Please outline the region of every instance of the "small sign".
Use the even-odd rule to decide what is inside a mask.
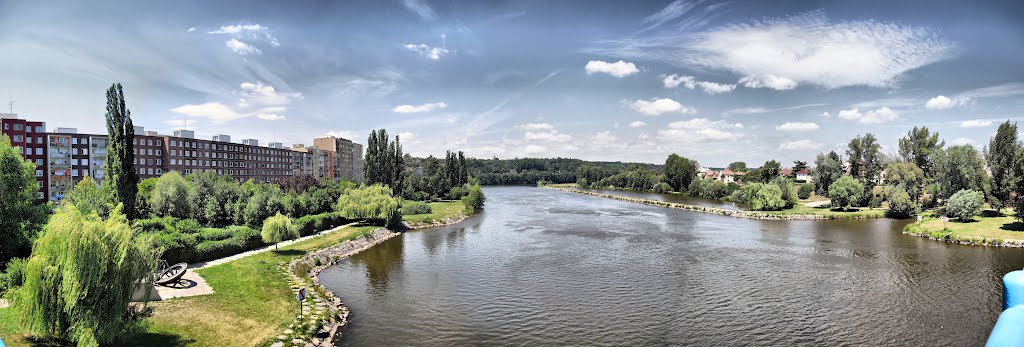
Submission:
[[[297,301],[301,303],[307,296],[307,291],[305,287],[303,287],[299,289],[300,290],[296,293],[296,297]]]
[[[923,217],[919,215],[917,217],[917,221],[920,222],[923,220]]]
[[[949,221],[949,218],[946,216],[942,216],[941,219],[942,223],[943,221],[944,223]]]

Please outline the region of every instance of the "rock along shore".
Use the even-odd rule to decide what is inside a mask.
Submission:
[[[830,215],[823,215],[807,214],[793,215],[777,214],[754,211],[743,211],[729,210],[711,207],[683,204],[661,201],[628,197],[616,195],[579,190],[568,188],[545,186],[545,188],[553,189],[567,192],[594,196],[647,205],[671,208],[696,212],[740,218],[764,220],[815,220],[838,219],[860,219],[877,218],[870,216],[849,216],[837,217]]]
[[[302,316],[296,319],[277,339],[272,347],[295,346],[334,346],[333,342],[340,329],[348,323],[350,312],[340,299],[320,284],[318,274],[326,268],[360,252],[400,234],[383,228],[378,228],[369,233],[345,242],[309,253],[288,263],[284,269],[293,292],[297,293],[300,287],[306,286],[307,298]],[[296,273],[305,274],[305,276],[296,275]]]

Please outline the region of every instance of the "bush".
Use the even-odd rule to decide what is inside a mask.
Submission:
[[[176,232],[175,221],[174,217],[155,217],[151,218],[134,220],[134,227],[141,230],[143,232]]]
[[[984,199],[983,193],[973,190],[965,189],[959,191],[952,195],[946,205],[946,212],[947,216],[958,218],[962,223],[970,220],[980,212]]]
[[[905,190],[896,188],[890,188],[888,191],[888,213],[894,217],[905,218],[914,216],[920,211],[917,205]]]
[[[460,187],[452,187],[447,194],[446,197],[449,200],[458,200],[467,195],[468,193],[468,189],[464,187],[458,186]]]
[[[775,210],[780,210],[786,205],[786,201],[782,197],[782,192],[778,185],[761,183],[748,183],[743,185],[731,195],[729,200],[748,204],[751,209],[760,211]]]
[[[229,238],[234,234],[236,230],[235,231],[232,227],[227,228],[203,228],[200,232],[197,240],[201,243],[208,241],[214,241],[223,240]]]
[[[427,214],[432,213],[432,209],[430,205],[426,203],[413,201],[403,201],[401,209],[402,215],[406,215]]]
[[[461,199],[464,206],[466,214],[474,213],[479,210],[483,208],[485,201],[485,197],[480,186],[478,185],[473,185],[469,190],[468,195]]]
[[[772,179],[771,184],[777,186],[780,190],[781,197],[784,202],[784,208],[788,209],[793,207],[797,202],[797,194],[794,190],[790,179],[780,176]]]
[[[299,236],[298,230],[293,225],[290,218],[279,213],[264,220],[261,234],[263,242],[275,244],[275,250],[277,247],[277,243],[287,240],[298,238]]]
[[[152,233],[152,241],[154,246],[162,252],[160,258],[171,264],[186,262],[192,262],[196,256],[196,250],[197,240],[195,236],[191,234],[180,233],[175,231],[168,232]]]
[[[672,191],[672,189],[670,185],[664,182],[660,182],[656,184],[655,184],[652,189],[654,193],[662,193],[660,194],[668,193]]]
[[[350,221],[343,217],[337,212],[329,212],[315,215],[309,215],[298,218],[293,221],[293,224],[296,228],[301,236],[305,236],[313,234],[319,231],[327,230],[345,224]]]
[[[253,229],[243,226],[233,226],[223,230],[229,231],[233,234],[227,239],[205,241],[196,246],[196,256],[192,262],[212,260],[237,254],[257,248],[263,245],[260,233]]]
[[[693,197],[699,197],[701,188],[700,185],[701,179],[695,179],[691,181],[687,187],[686,191],[686,195]]]
[[[698,187],[698,196],[707,199],[722,199],[727,193],[727,186],[726,184],[716,180],[706,179],[696,179],[692,182],[699,182]]]
[[[202,230],[202,226],[194,219],[184,219],[176,221],[175,225],[176,230],[181,233],[194,234],[199,232]]]
[[[851,176],[845,174],[829,186],[828,193],[833,208],[847,208],[857,201],[859,201],[864,192],[864,188],[862,184]]]
[[[799,189],[797,193],[798,198],[801,199],[809,199],[814,190],[814,185],[805,183],[806,184],[801,184]]]
[[[5,265],[6,267],[4,272],[0,273],[0,298],[2,298],[7,291],[21,286],[23,279],[23,269],[27,260],[23,258],[11,258]]]

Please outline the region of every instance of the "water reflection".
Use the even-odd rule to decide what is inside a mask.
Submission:
[[[322,282],[341,297],[355,314],[340,343],[353,346],[436,345],[734,345],[738,343],[756,345],[982,345],[1001,307],[1000,276],[1024,265],[1023,250],[952,245],[901,234],[905,221],[884,219],[864,221],[758,221],[680,211],[544,189],[521,187],[487,188],[487,212],[458,225],[406,233],[321,273]]]

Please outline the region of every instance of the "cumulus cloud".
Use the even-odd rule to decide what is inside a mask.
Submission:
[[[531,144],[524,147],[523,152],[527,154],[537,154],[546,153],[547,151],[546,147],[534,144]]]
[[[857,120],[863,124],[877,124],[890,122],[898,119],[898,113],[888,107],[883,107],[878,109],[865,112],[862,112],[857,108],[847,110],[843,110],[838,113],[838,118],[849,120]]]
[[[437,102],[435,103],[429,103],[418,105],[402,105],[396,106],[393,110],[393,112],[398,113],[412,113],[429,112],[434,110],[447,108],[449,106],[443,102]]]
[[[585,70],[588,75],[596,73],[604,73],[620,78],[639,72],[639,70],[634,63],[621,60],[613,63],[602,61],[590,60],[585,66]]]
[[[951,99],[943,95],[939,95],[935,97],[930,99],[926,103],[926,108],[929,109],[937,109],[935,110],[947,109],[958,106],[961,106],[968,103],[971,99],[964,97],[958,97]]]
[[[723,120],[712,121],[706,118],[694,118],[689,120],[672,122],[668,124],[667,129],[659,130],[656,137],[661,141],[690,143],[704,141],[720,141],[735,140],[741,138],[743,135],[730,130],[738,129],[742,129],[743,125],[739,123],[730,123]]]
[[[403,46],[406,47],[405,48],[429,59],[435,61],[439,60],[442,56],[446,55],[451,52],[447,49],[442,47],[432,47],[425,44],[407,44]]]
[[[951,141],[951,144],[956,146],[963,145],[972,145],[976,142],[975,141],[971,139],[960,137],[961,138],[956,138]]]
[[[993,121],[989,120],[978,119],[974,120],[968,120],[960,122],[960,127],[964,128],[968,128],[987,127],[992,125]]]
[[[221,123],[246,117],[236,112],[229,107],[223,104],[215,102],[208,102],[201,104],[188,104],[170,109],[173,112],[191,117],[197,117],[206,118],[215,123]]]
[[[529,131],[524,134],[524,139],[530,141],[537,141],[556,142],[561,143],[568,142],[572,140],[572,136],[567,134],[563,134],[556,130],[552,130],[548,131],[544,131],[536,132]]]
[[[286,117],[271,113],[260,113],[256,115],[257,118],[271,121],[282,120],[286,119]]]
[[[827,112],[822,112],[819,116],[824,118],[828,118],[832,115],[830,113],[826,111]]]
[[[822,145],[813,141],[804,139],[805,140],[800,140],[783,142],[779,147],[779,150],[789,150],[793,151],[804,150],[819,150],[823,148]]]
[[[776,130],[787,131],[809,131],[818,130],[819,126],[815,123],[805,122],[788,122],[777,126]]]
[[[604,132],[599,132],[594,135],[591,139],[592,143],[596,145],[606,146],[609,145],[614,144],[619,142],[619,137],[612,135],[610,131],[602,131]]]
[[[225,42],[225,45],[233,51],[243,56],[248,55],[261,55],[262,51],[254,47],[236,39],[233,38]]]
[[[951,57],[957,44],[946,39],[930,28],[875,20],[832,20],[821,10],[777,18],[753,19],[745,22],[713,26],[697,26],[681,32],[667,25],[660,30],[641,36],[633,35],[619,39],[597,41],[583,52],[702,68],[733,73],[740,77],[742,85],[757,88],[791,89],[801,84],[811,84],[831,88],[854,86],[889,87],[905,72]],[[673,19],[683,26],[689,23],[709,23],[708,17],[720,12],[716,4],[708,4]]]
[[[648,124],[642,121],[634,121],[629,124],[629,127],[634,128],[639,128],[644,127]]]
[[[529,123],[521,125],[520,124],[520,128],[530,130],[547,130],[554,129],[553,125],[549,123]]]
[[[713,82],[696,80],[693,76],[671,74],[673,75],[662,76],[662,81],[665,88],[674,88],[681,85],[688,89],[692,90],[699,87],[706,93],[711,95],[730,92],[736,88],[736,84],[724,84]]]
[[[658,116],[667,113],[672,113],[676,112],[686,114],[692,114],[696,113],[696,109],[684,105],[674,100],[667,98],[660,99],[642,100],[637,100],[629,104],[630,108],[642,114],[650,116]]]
[[[257,83],[245,82],[240,84],[240,91],[238,94],[242,96],[240,104],[249,106],[250,102],[265,105],[286,105],[297,99],[302,99],[302,93],[289,93],[279,92],[272,86],[258,81]]]

